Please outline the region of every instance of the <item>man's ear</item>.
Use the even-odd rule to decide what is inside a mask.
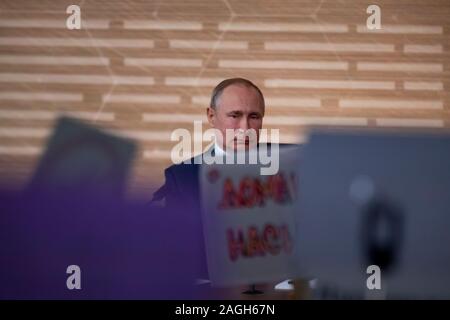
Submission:
[[[216,117],[215,111],[212,107],[208,107],[206,110],[207,114],[207,118],[209,123],[211,126],[211,127],[215,127],[215,115]]]

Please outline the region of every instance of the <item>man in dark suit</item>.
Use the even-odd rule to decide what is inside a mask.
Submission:
[[[220,133],[212,146],[202,154],[182,163],[173,165],[165,170],[165,184],[155,192],[153,201],[164,199],[167,207],[180,202],[191,208],[199,209],[199,199],[198,176],[199,164],[203,163],[202,158],[207,154],[216,157],[224,157],[228,153],[238,149],[248,149],[259,140],[259,132],[262,126],[265,108],[265,104],[263,95],[259,88],[250,81],[242,78],[231,78],[223,81],[216,86],[212,93],[210,105],[206,110],[207,118],[210,125]],[[238,134],[233,136],[227,135],[227,130],[232,130],[236,132],[244,132],[251,129],[256,133],[255,142],[250,135],[240,138]]]
[[[247,150],[257,144],[262,126],[265,108],[265,104],[263,95],[259,88],[250,81],[242,78],[233,78],[222,81],[213,89],[210,104],[206,111],[208,122],[217,132],[215,143],[202,154],[182,163],[173,165],[165,170],[165,184],[155,192],[152,202],[164,199],[166,208],[171,212],[179,214],[192,214],[192,226],[201,226],[201,204],[199,190],[199,166],[206,154],[216,157],[224,157],[231,152],[243,149]],[[204,244],[203,233],[199,230],[199,248],[204,253]],[[205,260],[201,267],[201,277],[208,279]],[[248,131],[255,132],[257,136],[237,134]],[[227,130],[237,133],[232,135],[227,134]]]

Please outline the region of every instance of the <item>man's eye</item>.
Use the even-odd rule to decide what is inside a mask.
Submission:
[[[235,114],[231,114],[230,117],[235,118],[237,118],[239,116]]]
[[[254,119],[260,119],[260,116],[258,115],[252,115],[251,118]]]

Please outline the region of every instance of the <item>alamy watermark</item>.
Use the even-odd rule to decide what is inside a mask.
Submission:
[[[180,141],[171,149],[171,159],[173,163],[200,164],[262,164],[260,171],[261,175],[273,175],[277,173],[279,169],[279,129],[260,129],[257,131],[254,129],[226,129],[225,135],[219,130],[215,128],[210,128],[204,131],[202,127],[202,121],[194,121],[194,129],[192,135],[189,130],[182,128],[175,129],[171,135],[171,141]],[[212,142],[221,149],[219,153],[218,148],[212,148],[207,152],[202,153],[204,142]],[[258,143],[258,140],[272,141],[270,144],[262,143]],[[201,156],[192,157],[196,154]]]
[[[366,10],[366,13],[371,14],[367,19],[366,22],[366,27],[370,30],[380,30],[381,28],[381,10],[379,6],[377,5],[369,5]]]
[[[67,18],[66,23],[66,25],[67,29],[72,30],[77,30],[81,29],[81,10],[79,6],[77,5],[69,5],[66,9],[66,13],[71,15]]]
[[[66,285],[69,290],[81,290],[81,270],[79,266],[77,265],[69,265],[66,270],[66,273],[70,275],[67,279],[66,281]]]

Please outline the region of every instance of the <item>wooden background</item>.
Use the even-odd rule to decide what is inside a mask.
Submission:
[[[211,89],[224,78],[239,76],[248,78],[256,83],[266,96],[265,128],[280,128],[282,142],[304,141],[306,126],[311,125],[389,127],[427,127],[444,129],[450,127],[450,0],[387,0],[377,1],[345,0],[289,0],[285,1],[223,0],[178,0],[174,1],[126,0],[67,1],[63,0],[1,0],[0,5],[0,180],[18,188],[26,184],[39,158],[57,115],[63,111],[137,140],[140,148],[129,182],[129,195],[141,192],[146,198],[163,180],[163,169],[171,164],[170,150],[177,143],[170,141],[170,133],[177,128],[193,129],[193,119],[204,120]],[[382,12],[382,30],[371,31],[366,28],[366,8],[371,4],[380,5]],[[67,30],[66,25],[66,7],[74,3],[81,7],[82,30]]]

